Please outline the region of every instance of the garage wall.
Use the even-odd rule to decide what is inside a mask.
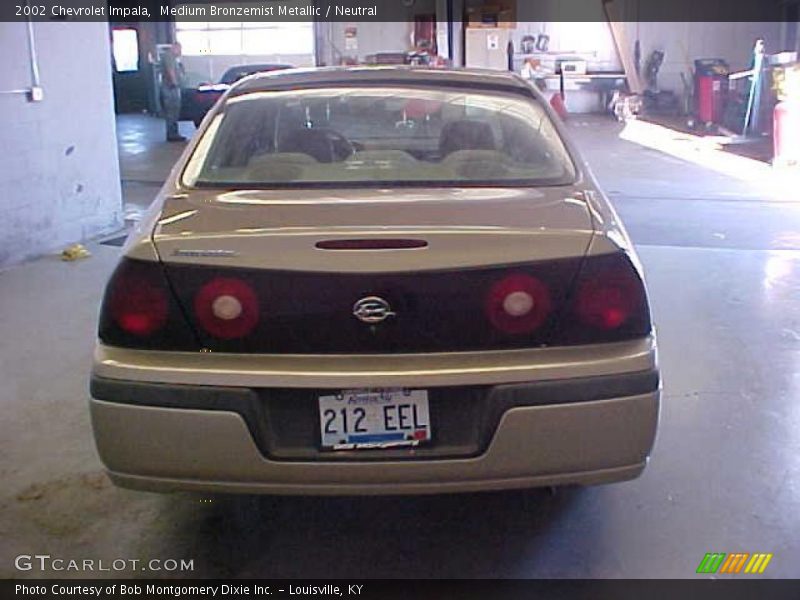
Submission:
[[[682,88],[680,72],[691,74],[695,58],[722,58],[728,62],[733,71],[749,69],[754,43],[757,38],[764,38],[768,54],[781,51],[781,23],[733,22],[686,22],[682,23],[642,22],[643,23],[625,23],[632,52],[635,39],[639,39],[641,44],[642,66],[653,50],[665,51],[665,59],[658,76],[659,88],[679,92]]]
[[[0,167],[0,268],[90,237],[115,230],[122,224],[122,206],[112,96],[110,54],[107,23],[46,23],[33,24],[44,96],[44,101],[33,103],[20,94],[0,94],[1,134],[3,154]],[[0,26],[0,91],[27,88],[31,86],[31,68],[25,23],[2,22]]]
[[[665,51],[665,59],[658,76],[660,88],[679,92],[682,88],[680,73],[691,73],[695,58],[722,58],[728,61],[733,70],[743,70],[749,67],[754,42],[759,37],[764,38],[768,52],[773,53],[781,50],[782,27],[780,23],[717,22],[624,22],[623,27],[632,57],[636,40],[640,40],[642,67],[653,50]],[[549,35],[549,52],[551,60],[558,56],[568,56],[587,60],[590,71],[622,70],[608,24],[604,21],[588,22],[519,22],[512,37],[517,50],[524,35]]]
[[[765,39],[767,51],[773,53],[783,50],[782,42],[787,36],[781,23],[733,22],[629,22],[621,23],[629,53],[633,58],[636,40],[640,40],[642,74],[650,53],[655,50],[665,51],[665,58],[658,75],[659,89],[673,91],[681,98],[684,89],[681,72],[691,79],[695,58],[722,58],[728,62],[733,71],[744,70],[750,67],[753,46],[757,38]],[[609,26],[599,11],[598,20],[590,22],[541,22],[519,21],[512,34],[515,49],[519,52],[522,39],[526,34],[536,38],[541,34],[549,37],[548,53],[536,55],[548,69],[554,70],[556,58],[574,58],[586,60],[590,71],[623,71]],[[591,93],[573,91],[567,94],[567,106],[572,113],[598,110],[596,97]],[[521,67],[521,56],[514,62],[517,69]]]
[[[328,65],[338,65],[342,56],[362,63],[368,55],[380,52],[408,52],[412,47],[411,39],[413,30],[413,24],[409,22],[363,22],[359,23],[337,22],[321,23],[318,33],[318,40],[322,62]],[[349,47],[347,41],[345,33],[348,27],[355,27],[357,34],[355,38],[356,48]]]
[[[512,36],[516,52],[520,52],[522,39],[527,35],[536,39],[540,34],[548,37],[547,56],[540,57],[544,63],[553,62],[556,57],[563,58],[570,57],[586,60],[591,70],[600,71],[614,71],[622,68],[615,49],[609,26],[605,21],[594,21],[590,22],[518,22]]]

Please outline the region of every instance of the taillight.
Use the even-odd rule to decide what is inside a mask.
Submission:
[[[613,271],[598,274],[595,278],[581,283],[577,291],[575,306],[576,314],[583,323],[589,326],[604,330],[610,330],[618,328],[628,320],[636,308],[638,295],[637,283],[625,275]]]
[[[145,337],[151,335],[162,327],[166,321],[167,315],[167,291],[151,278],[143,274],[131,274],[118,280],[111,293],[111,315],[115,322],[124,332],[137,336]]]
[[[204,331],[217,338],[226,340],[242,338],[251,333],[258,323],[259,317],[259,306],[257,296],[251,286],[242,280],[233,278],[215,278],[204,284],[196,294],[194,302],[195,315],[199,324]]]
[[[176,349],[193,337],[193,348],[221,353],[306,354],[372,354],[477,351],[594,344],[644,338],[652,331],[646,297],[639,271],[625,252],[611,254],[537,261],[530,263],[479,268],[391,273],[304,272],[168,263],[143,264],[138,267],[151,270],[147,284],[163,291],[167,304],[165,324],[148,335],[136,335],[123,329],[123,320],[111,318],[111,301],[101,336],[109,345]],[[395,315],[378,325],[366,324],[351,314],[355,301],[377,294],[390,304]],[[131,297],[131,305],[146,305],[156,310],[125,313],[132,315],[125,323],[139,331],[149,330],[160,305],[149,287],[134,285],[147,291],[140,297]],[[126,263],[115,277],[127,276],[131,265]]]
[[[200,106],[204,108],[210,109],[222,95],[220,92],[209,90],[196,90],[194,93],[196,103]]]
[[[535,331],[546,321],[552,310],[552,303],[550,293],[546,285],[535,277],[522,273],[513,273],[494,283],[491,287],[486,300],[486,315],[493,326],[502,333],[516,335],[529,334]]]
[[[194,349],[196,345],[195,339],[188,327],[179,308],[174,301],[160,264],[153,262],[123,259],[118,266],[107,285],[100,316],[99,337],[107,345],[153,349]]]
[[[644,337],[651,332],[651,320],[644,285],[638,271],[624,251],[612,254],[587,257],[579,272],[572,299],[568,304],[553,335],[552,344],[599,343]]]

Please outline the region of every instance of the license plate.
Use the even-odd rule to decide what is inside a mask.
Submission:
[[[381,389],[377,390],[346,390],[338,394],[319,397],[319,411],[322,448],[332,450],[390,448],[408,446],[416,446],[431,439],[428,394],[426,390]]]

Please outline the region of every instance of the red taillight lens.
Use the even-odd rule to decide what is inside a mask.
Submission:
[[[489,320],[496,329],[507,334],[518,335],[531,333],[540,327],[551,313],[552,307],[551,297],[547,286],[537,278],[526,274],[517,273],[509,275],[494,283],[490,289],[486,302],[486,313]]]
[[[114,272],[107,286],[100,314],[98,333],[100,339],[105,345],[121,347],[162,350],[193,350],[198,348],[195,336],[189,328],[182,312],[176,304],[160,263],[123,258]]]
[[[622,251],[611,254],[586,257],[575,282],[573,295],[553,331],[551,343],[555,345],[568,344],[587,344],[620,341],[640,338],[649,335],[652,328],[645,288],[640,274],[628,255]]]
[[[111,288],[110,303],[110,310],[112,319],[125,333],[140,337],[146,337],[151,335],[162,328],[167,320],[168,306],[167,290],[161,285],[159,281],[143,271],[132,270],[115,279]]]
[[[221,92],[214,91],[208,90],[196,90],[194,94],[195,95],[195,99],[198,105],[208,109],[210,109],[222,95]]]
[[[203,285],[195,296],[194,307],[196,318],[200,325],[206,332],[219,339],[230,339],[243,338],[252,332],[259,320],[259,306],[256,294],[249,284],[239,279],[229,278],[215,278]]]
[[[428,246],[428,242],[424,240],[414,239],[386,239],[368,238],[366,239],[354,239],[324,240],[316,243],[315,247],[326,250],[377,250],[400,249],[409,249],[424,248]]]
[[[612,271],[600,272],[589,280],[581,283],[578,289],[575,307],[576,314],[584,324],[604,330],[611,330],[620,327],[631,317],[638,305],[638,283],[624,273]]]

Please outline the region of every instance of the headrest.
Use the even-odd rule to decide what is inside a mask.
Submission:
[[[453,152],[464,150],[495,150],[496,148],[493,131],[488,122],[475,120],[463,119],[446,123],[443,127],[440,136],[439,147],[441,155],[445,157]]]
[[[286,133],[282,138],[279,147],[282,153],[302,153],[310,156],[320,162],[328,163],[333,162],[334,158],[333,146],[327,132],[323,129],[305,128],[297,128]]]

